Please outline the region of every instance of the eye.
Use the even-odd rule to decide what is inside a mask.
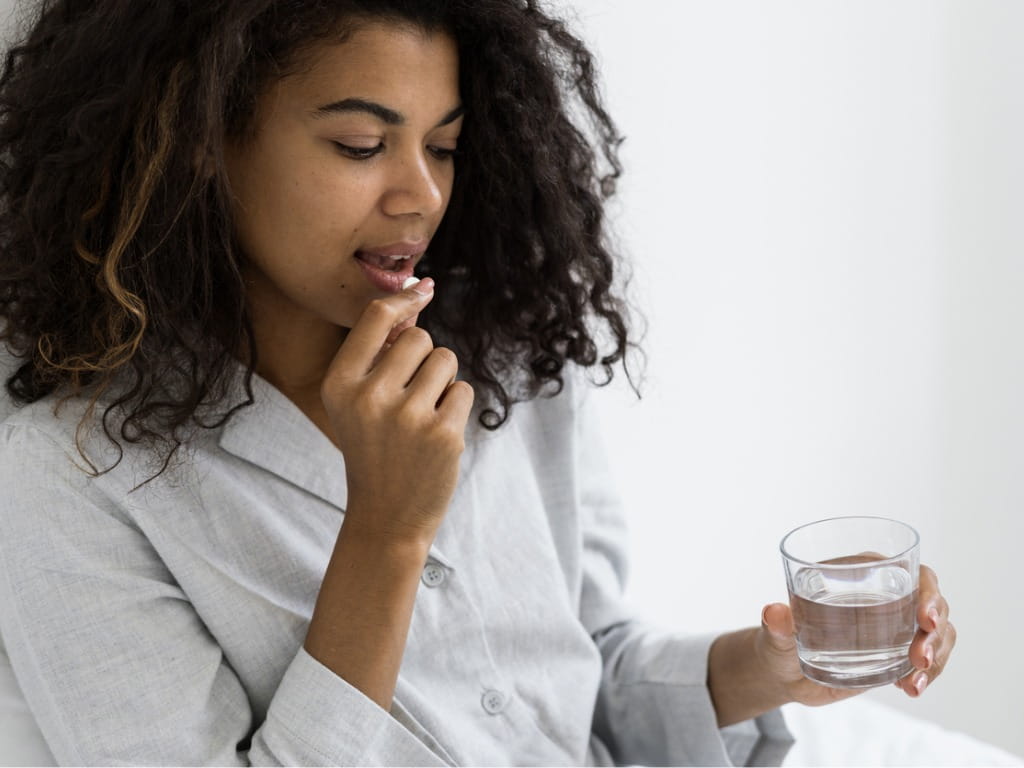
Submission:
[[[433,146],[427,148],[438,160],[448,160],[454,158],[459,154],[458,150],[453,148],[449,149],[440,147]]]
[[[333,143],[338,149],[341,154],[351,159],[358,160],[366,160],[371,158],[381,152],[384,148],[383,142],[373,147],[355,147],[344,144],[340,142],[334,141]]]

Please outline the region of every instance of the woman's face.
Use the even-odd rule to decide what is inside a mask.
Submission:
[[[248,299],[257,323],[272,322],[283,329],[330,325],[351,328],[369,301],[398,290],[420,260],[448,205],[454,177],[453,157],[462,122],[456,43],[444,32],[428,33],[411,26],[374,23],[362,26],[342,43],[323,44],[314,50],[308,66],[272,85],[257,103],[254,138],[227,143],[226,166],[234,195],[233,212],[237,236],[247,259],[245,270]]]

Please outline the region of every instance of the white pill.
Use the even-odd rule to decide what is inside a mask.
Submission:
[[[419,283],[421,281],[415,277],[409,277],[403,282],[402,287],[403,290],[407,289]]]

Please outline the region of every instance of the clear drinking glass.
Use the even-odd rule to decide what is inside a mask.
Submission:
[[[840,517],[807,524],[791,531],[782,539],[781,548],[797,635],[798,656],[804,676],[820,683],[837,688],[866,688],[890,683],[910,673],[909,648],[917,629],[916,614],[919,574],[919,536],[913,528],[898,521],[876,517]]]

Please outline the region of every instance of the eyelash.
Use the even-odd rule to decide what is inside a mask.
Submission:
[[[350,159],[361,161],[369,160],[370,159],[384,150],[384,146],[382,143],[372,148],[352,147],[339,142],[333,142],[342,154]],[[452,150],[433,147],[429,150],[438,160],[446,160],[454,158],[458,154],[458,150]]]

